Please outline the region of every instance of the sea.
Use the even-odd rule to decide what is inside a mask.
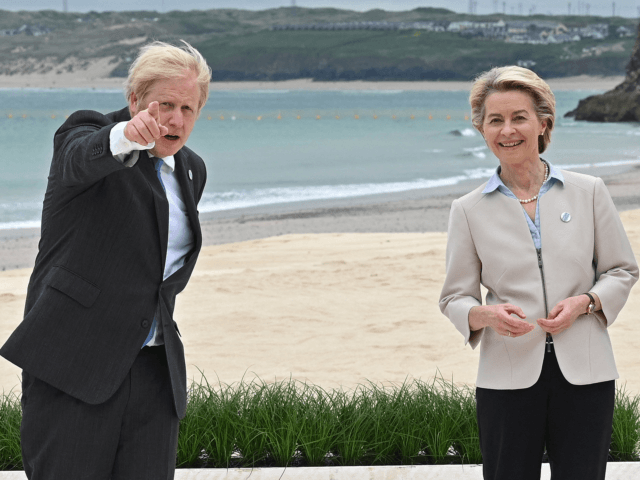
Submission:
[[[310,200],[343,199],[375,194],[393,193],[452,185],[471,179],[488,178],[499,164],[469,120],[468,93],[459,91],[349,90],[335,91],[262,90],[212,91],[187,144],[207,163],[208,181],[198,210],[205,212],[284,204]],[[78,89],[0,89],[0,172],[0,229],[39,227],[43,197],[53,149],[53,135],[69,114],[80,109],[90,109],[105,113],[122,108],[126,103],[121,90]],[[640,164],[640,123],[605,124],[584,122],[564,117],[566,112],[575,108],[580,99],[602,91],[557,91],[557,118],[550,148],[542,157],[563,168],[609,167]]]

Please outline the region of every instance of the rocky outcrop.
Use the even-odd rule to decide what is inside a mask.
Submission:
[[[638,34],[628,66],[625,80],[614,89],[603,94],[588,97],[580,101],[576,109],[567,113],[566,117],[574,117],[578,120],[583,120],[599,122],[627,122],[640,121],[640,23],[638,29]]]

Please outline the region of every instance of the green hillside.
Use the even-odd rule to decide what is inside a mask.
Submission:
[[[349,80],[360,79],[383,80],[467,80],[480,72],[497,65],[514,64],[519,60],[531,60],[536,62],[535,70],[547,77],[558,77],[583,74],[604,75],[623,75],[634,43],[632,39],[614,42],[619,48],[596,57],[581,58],[582,49],[607,43],[607,41],[583,41],[568,45],[530,45],[468,39],[452,33],[412,32],[348,31],[334,32],[330,35],[322,31],[263,31],[246,35],[218,37],[194,43],[214,67],[214,80],[268,79],[313,78],[319,80]]]
[[[150,11],[89,13],[85,14],[50,11],[28,12],[0,12],[0,58],[0,74],[46,73],[65,60],[65,70],[81,69],[94,59],[107,58],[113,67],[110,76],[124,76],[140,45],[152,39],[174,42],[182,38],[199,48],[212,66],[214,80],[277,80],[297,78],[313,78],[317,80],[455,80],[466,80],[494,65],[514,64],[520,61],[535,62],[534,69],[547,78],[582,74],[605,75],[623,75],[636,38],[631,36],[621,37],[616,30],[620,25],[635,31],[634,20],[621,18],[532,16],[528,17],[463,15],[442,9],[422,8],[404,12],[388,12],[380,10],[365,12],[331,9],[278,8],[264,11],[222,10],[159,13]],[[343,22],[439,22],[443,25],[461,21],[494,22],[499,20],[510,22],[521,20],[560,23],[569,28],[606,23],[610,33],[606,38],[554,44],[507,43],[502,40],[463,36],[457,33],[427,31],[423,29],[387,30],[272,30],[277,25],[318,25]]]

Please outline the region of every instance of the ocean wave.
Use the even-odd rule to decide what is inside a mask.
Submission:
[[[419,189],[424,189],[455,185],[466,180],[488,178],[494,173],[495,169],[491,168],[479,168],[477,169],[465,170],[463,174],[439,179],[418,179],[411,181],[403,182],[333,185],[270,188],[251,190],[238,190],[216,193],[204,193],[199,209],[202,212],[209,212],[276,204],[306,201],[347,198],[378,194],[395,193]]]
[[[291,91],[287,89],[248,89],[246,90],[221,90],[221,91],[238,93],[255,94],[287,94]]]
[[[557,164],[555,165],[557,168],[569,170],[577,169],[592,168],[599,168],[617,166],[636,165],[640,165],[640,158],[636,159],[616,160],[604,162],[591,163],[573,164]]]
[[[483,159],[487,156],[484,150],[487,150],[488,147],[485,145],[481,145],[483,146],[473,147],[463,148],[464,154],[462,155],[467,156],[473,156],[477,158]]]
[[[472,147],[468,147],[462,149],[465,151],[470,152],[474,152],[486,150],[488,147],[485,145],[480,145],[482,146]]]
[[[459,130],[457,129],[449,132],[451,135],[459,137],[475,137],[477,134],[475,130],[471,128],[464,128],[466,129]]]
[[[404,92],[404,90],[339,90],[340,93],[344,95],[395,95],[400,94]]]
[[[7,229],[11,229],[34,228],[39,228],[42,222],[33,220],[35,221],[22,221],[4,222],[0,222],[0,230]]]
[[[25,201],[21,202],[6,202],[0,203],[0,210],[4,210],[12,212],[16,212],[18,210],[36,211],[40,212],[42,208],[42,201]]]
[[[71,87],[67,88],[51,87],[43,88],[45,87],[0,87],[0,91],[27,91],[30,93],[39,93],[46,92],[48,93],[60,91],[69,92],[78,92],[99,93],[111,94],[116,93],[123,93],[123,88],[101,88],[79,87]]]

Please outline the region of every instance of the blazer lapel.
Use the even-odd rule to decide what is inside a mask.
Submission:
[[[149,185],[153,193],[154,207],[156,215],[161,254],[162,271],[164,271],[168,245],[169,211],[169,205],[162,185],[159,180],[153,164],[153,160],[149,158],[146,150],[140,151],[140,157],[137,163]]]
[[[174,155],[175,163],[175,171],[181,189],[182,195],[187,211],[195,242],[194,248],[190,253],[184,264],[189,262],[192,257],[192,253],[200,250],[202,242],[202,236],[195,199],[195,190],[193,181],[189,176],[189,166],[187,157],[181,150]]]

